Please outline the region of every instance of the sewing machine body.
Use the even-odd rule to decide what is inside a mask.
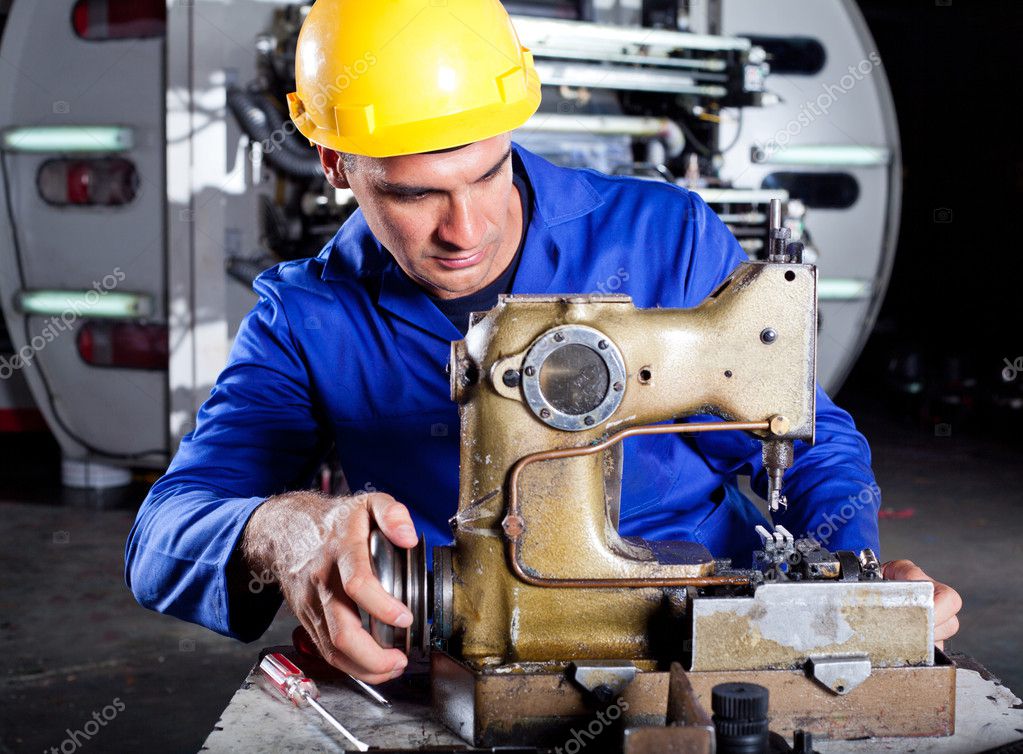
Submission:
[[[622,441],[634,435],[728,430],[749,432],[763,442],[771,508],[784,504],[780,481],[793,458],[793,441],[814,442],[816,269],[779,254],[769,262],[742,263],[701,305],[692,309],[636,309],[627,296],[503,296],[493,310],[476,316],[464,340],[453,344],[450,370],[452,397],[461,407],[460,499],[452,524],[454,543],[434,550],[431,669],[435,711],[454,730],[476,745],[555,744],[596,710],[620,703],[627,751],[660,751],[674,736],[707,738],[705,723],[672,719],[669,689],[675,689],[674,709],[699,709],[715,683],[742,679],[768,686],[777,700],[771,727],[786,733],[815,718],[820,731],[836,737],[949,734],[954,723],[954,669],[933,651],[933,595],[930,583],[882,581],[874,553],[829,552],[810,540],[797,540],[782,528],[767,532],[754,569],[736,569],[693,542],[654,542],[618,535]],[[891,714],[890,706],[914,698],[908,713]],[[719,416],[720,422],[678,421],[699,414]],[[687,732],[660,733],[666,723]]]

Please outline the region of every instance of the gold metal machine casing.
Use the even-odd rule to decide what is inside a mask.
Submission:
[[[810,265],[743,263],[699,308],[637,310],[626,296],[506,296],[452,346],[451,393],[460,406],[462,444],[458,514],[452,519],[455,543],[451,553],[452,588],[439,618],[467,661],[493,663],[594,658],[651,659],[650,623],[664,608],[666,586],[714,582],[714,561],[705,549],[691,542],[658,558],[652,547],[617,535],[620,444],[582,456],[521,463],[532,455],[565,448],[587,449],[624,430],[700,413],[714,413],[769,440],[813,440],[815,382],[816,270]],[[664,431],[685,430],[685,424],[666,424]]]

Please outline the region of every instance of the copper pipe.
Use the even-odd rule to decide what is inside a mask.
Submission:
[[[521,470],[535,462],[591,455],[601,452],[631,436],[662,434],[681,434],[711,431],[770,431],[770,422],[714,422],[648,425],[626,429],[599,443],[575,448],[568,448],[537,452],[523,457],[516,462],[509,473],[508,513],[502,523],[509,545],[509,555],[513,571],[519,579],[534,586],[583,588],[708,586],[717,585],[747,585],[750,578],[743,576],[720,576],[665,578],[612,578],[604,579],[548,578],[529,574],[521,562],[520,540],[524,530],[524,522],[519,510],[518,481]]]

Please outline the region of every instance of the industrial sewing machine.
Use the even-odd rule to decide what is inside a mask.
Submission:
[[[384,586],[410,606],[418,619],[407,631],[370,622],[371,631],[381,644],[430,653],[434,711],[454,731],[475,745],[556,745],[568,739],[600,714],[599,742],[628,751],[712,751],[714,732],[707,715],[712,687],[727,680],[759,684],[771,692],[771,729],[786,736],[799,729],[838,738],[903,735],[949,735],[954,728],[955,668],[935,648],[932,584],[884,581],[872,551],[831,553],[810,539],[797,539],[781,527],[759,531],[764,541],[751,569],[736,569],[695,542],[647,541],[618,535],[622,440],[644,434],[745,430],[762,441],[772,511],[786,504],[781,484],[796,441],[814,442],[816,274],[775,218],[768,261],[743,263],[707,300],[693,310],[636,309],[627,296],[504,296],[493,310],[476,316],[464,340],[452,344],[450,383],[461,413],[460,496],[451,545],[435,548],[432,576],[425,571],[425,546],[398,551],[379,533],[373,540],[373,557]],[[656,423],[709,412],[722,421]]]

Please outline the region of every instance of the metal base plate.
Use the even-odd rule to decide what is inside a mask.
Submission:
[[[611,703],[619,708],[612,722],[609,707],[598,707],[579,686],[570,681],[562,666],[530,663],[475,670],[436,648],[431,654],[431,680],[434,711],[438,718],[463,739],[477,746],[524,745],[555,746],[581,734],[588,746],[620,746],[622,727],[665,725],[669,679],[668,671],[640,671],[622,695]],[[955,666],[941,653],[935,650],[935,665],[927,667],[873,668],[873,672],[854,692],[836,696],[800,670],[704,671],[687,673],[700,704],[709,709],[711,687],[727,681],[753,682],[769,688],[771,729],[789,738],[795,729],[806,729],[822,737],[834,739],[898,736],[949,736],[955,731]],[[609,720],[594,726],[597,719]]]

